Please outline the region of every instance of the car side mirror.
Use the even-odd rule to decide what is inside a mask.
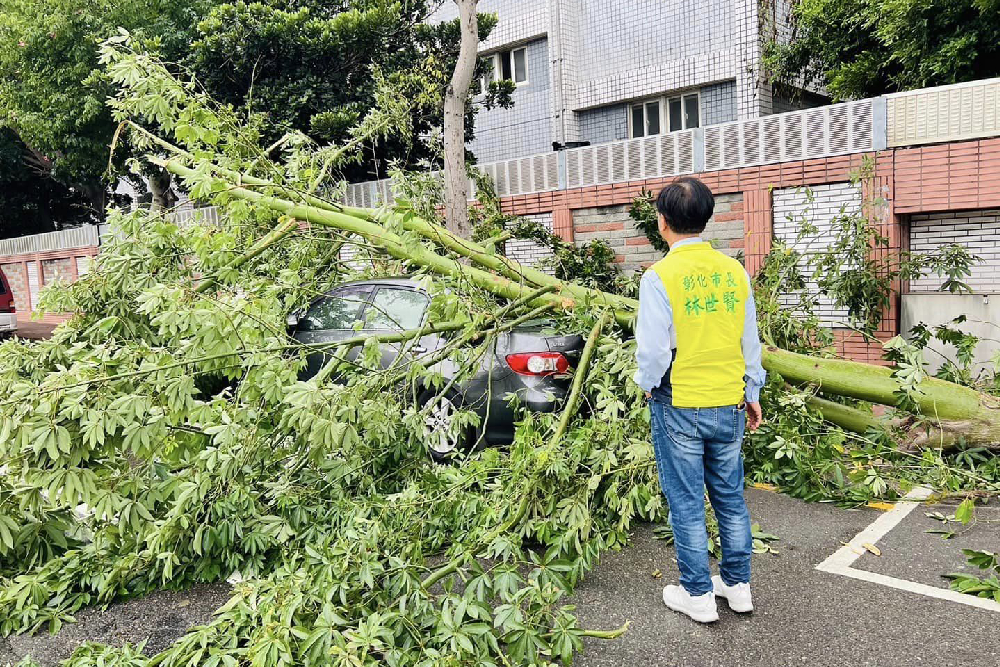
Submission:
[[[298,326],[299,323],[303,314],[303,311],[294,311],[296,312],[289,313],[286,318],[286,324],[289,329],[292,329]]]

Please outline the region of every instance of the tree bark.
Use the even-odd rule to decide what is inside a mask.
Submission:
[[[176,203],[178,199],[172,188],[171,179],[171,174],[167,171],[154,165],[150,169],[147,175],[147,183],[152,197],[151,206],[153,210],[159,210],[163,211],[171,209]]]
[[[471,233],[468,210],[468,177],[465,161],[465,116],[466,106],[477,62],[479,41],[478,37],[477,0],[454,0],[459,9],[461,37],[458,60],[451,80],[445,92],[444,107],[444,190],[446,223],[449,231],[463,238],[471,238]]]

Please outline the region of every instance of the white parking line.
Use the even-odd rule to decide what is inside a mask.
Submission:
[[[853,568],[853,563],[867,551],[865,545],[873,545],[895,527],[931,494],[931,489],[924,487],[917,487],[907,494],[904,499],[862,531],[849,542],[817,566],[817,570],[840,575],[889,587],[992,611],[1000,613],[1000,602],[941,588]]]

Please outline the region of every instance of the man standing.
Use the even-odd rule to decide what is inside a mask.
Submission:
[[[735,612],[753,611],[750,587],[751,525],[744,497],[744,473],[741,446],[745,428],[756,429],[763,419],[758,397],[765,380],[752,290],[748,274],[739,262],[717,251],[699,237],[714,212],[714,198],[709,188],[696,178],[683,177],[662,190],[657,201],[659,232],[670,247],[668,254],[641,277],[640,302],[636,331],[638,370],[634,379],[650,400],[653,443],[661,488],[668,501],[681,585],[667,585],[662,592],[665,605],[702,623],[718,621],[715,596],[724,597]],[[718,576],[710,576],[704,497],[706,487],[719,524],[722,552]]]

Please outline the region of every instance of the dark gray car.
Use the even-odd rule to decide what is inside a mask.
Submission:
[[[542,323],[515,329],[499,336],[476,373],[455,384],[454,389],[433,405],[427,418],[432,453],[437,459],[478,444],[508,444],[513,440],[515,415],[509,396],[515,393],[521,405],[538,412],[550,412],[556,409],[569,390],[569,371],[577,362],[585,342],[581,335],[547,335]],[[308,308],[289,317],[290,334],[299,342],[310,344],[331,342],[357,336],[356,322],[364,322],[360,334],[418,329],[426,320],[430,297],[415,281],[405,278],[361,281],[341,285],[311,303]],[[381,345],[383,369],[393,363],[402,350],[410,357],[429,356],[448,342],[447,334],[432,334],[404,344],[385,344]],[[451,420],[458,409],[473,409],[481,418],[481,429],[456,436],[450,434]],[[310,355],[302,379],[314,376],[327,360],[326,354],[318,352]],[[458,362],[445,359],[434,368],[450,381],[458,371]],[[427,403],[437,393],[429,390],[422,393],[418,400]],[[349,353],[348,360],[355,360],[361,351],[359,346]]]

